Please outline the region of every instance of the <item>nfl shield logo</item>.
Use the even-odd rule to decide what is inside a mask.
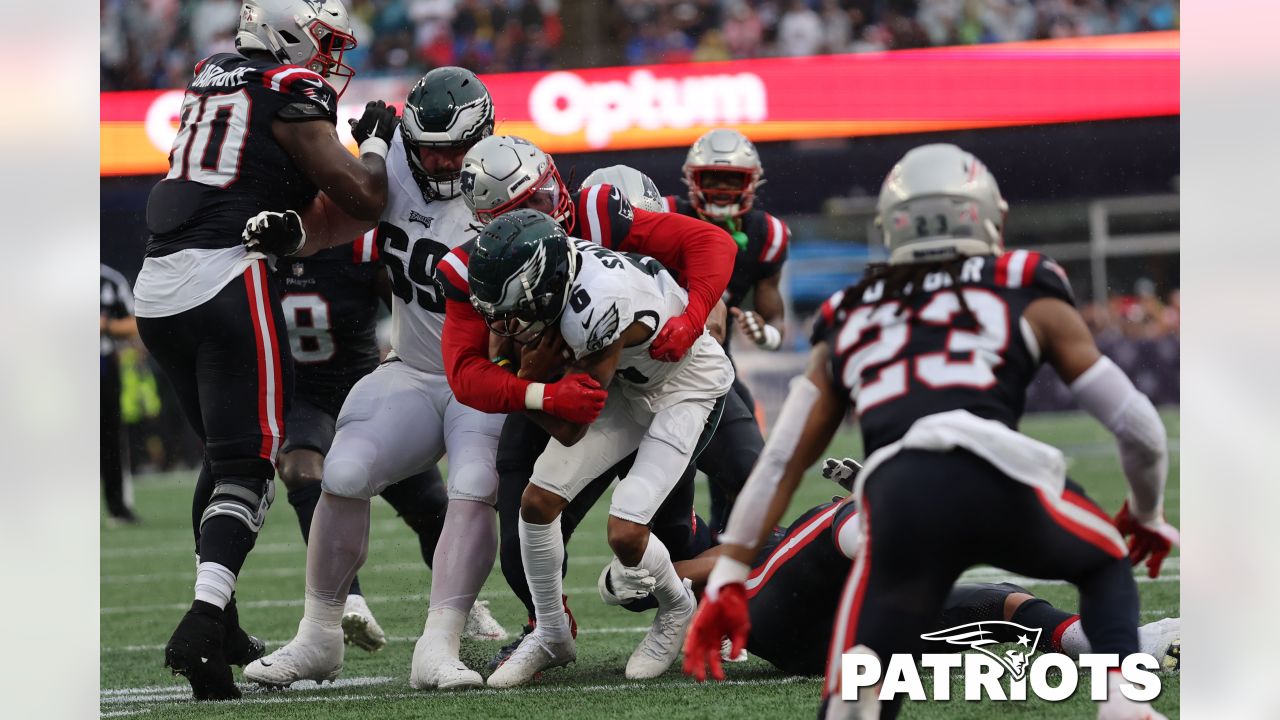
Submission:
[[[295,262],[292,266],[292,273],[294,277],[300,277],[304,274],[305,270],[303,263],[299,262]]]

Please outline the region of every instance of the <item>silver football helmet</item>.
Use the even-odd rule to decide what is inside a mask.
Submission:
[[[238,51],[259,50],[271,54],[278,62],[305,67],[325,77],[339,77],[345,79],[338,91],[340,96],[355,71],[341,61],[344,52],[357,47],[346,8],[339,0],[243,0],[235,45]]]
[[[585,178],[581,187],[585,188],[596,185],[607,184],[618,188],[630,203],[634,207],[651,212],[665,212],[662,197],[655,183],[645,173],[625,165],[615,165],[595,170]]]
[[[531,142],[516,136],[493,135],[482,139],[469,150],[463,160],[461,172],[461,189],[465,201],[479,222],[487,224],[502,214],[518,208],[527,207],[550,215],[570,233],[573,227],[573,202],[552,158]]]
[[[683,167],[684,181],[688,187],[690,202],[698,212],[709,218],[723,220],[741,216],[750,210],[758,187],[764,183],[762,166],[755,146],[745,135],[731,128],[717,128],[706,133],[690,147]]]
[[[1003,228],[1008,205],[1001,195],[994,177],[975,156],[952,144],[929,144],[912,149],[892,168],[884,182],[878,199],[876,223],[881,227],[891,265],[947,259],[960,256],[998,254],[1003,252]]]

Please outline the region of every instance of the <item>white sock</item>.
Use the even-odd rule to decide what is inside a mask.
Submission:
[[[326,628],[340,628],[342,618],[345,608],[345,600],[337,601],[323,597],[307,586],[304,596],[304,619]]]
[[[669,551],[657,536],[650,533],[645,550],[638,567],[647,571],[656,581],[653,593],[661,609],[687,606],[690,602],[683,585],[675,570],[670,558]]]
[[[467,614],[494,565],[497,551],[497,517],[495,509],[486,503],[470,500],[457,499],[449,501],[445,520],[434,557],[430,595],[430,607],[432,611],[445,608],[452,608]],[[465,548],[465,552],[459,552],[458,548]]]
[[[214,605],[223,610],[229,602],[236,586],[236,576],[230,569],[220,564],[212,562],[198,563],[194,588],[195,592],[195,600],[206,602]]]
[[[1059,639],[1060,651],[1072,658],[1077,658],[1082,654],[1089,653],[1092,648],[1084,632],[1080,618],[1076,617],[1072,623],[1068,626]]]
[[[534,605],[538,632],[558,637],[569,637],[570,633],[563,606],[561,571],[564,559],[564,550],[561,532],[561,521],[559,516],[550,523],[543,525],[528,523],[521,517],[518,525],[521,553],[526,576]]]
[[[442,652],[453,658],[459,658],[460,642],[460,637],[464,629],[468,613],[449,607],[429,609],[424,629],[424,636],[429,644],[438,652]]]

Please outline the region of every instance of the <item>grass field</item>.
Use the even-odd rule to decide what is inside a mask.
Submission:
[[[143,478],[136,485],[137,507],[146,524],[136,527],[103,527],[101,538],[100,708],[103,717],[219,718],[289,720],[296,718],[540,718],[798,718],[813,717],[820,691],[819,679],[786,677],[758,659],[729,667],[730,683],[699,687],[674,668],[661,678],[643,684],[626,681],[621,670],[651,618],[602,605],[595,591],[596,576],[610,557],[603,532],[608,503],[601,503],[580,527],[570,547],[569,572],[565,585],[580,628],[577,665],[549,673],[535,686],[516,690],[422,693],[408,687],[409,660],[424,619],[429,580],[411,532],[382,500],[374,503],[369,559],[359,576],[370,605],[392,641],[376,655],[349,648],[342,677],[337,684],[272,693],[245,687],[245,699],[235,703],[192,702],[187,684],[162,668],[162,646],[190,602],[193,579],[189,512],[194,473]],[[243,626],[275,648],[292,638],[302,611],[305,554],[295,518],[282,493],[239,581],[238,600]],[[1023,424],[1026,433],[1065,449],[1071,474],[1108,511],[1119,508],[1125,489],[1111,436],[1087,415],[1032,416]],[[1062,703],[910,703],[903,713],[905,718],[1093,717],[1096,711],[1083,693]],[[1173,556],[1156,582],[1140,581],[1143,622],[1179,614],[1179,562]],[[518,632],[525,613],[495,568],[481,596],[508,630]],[[1163,413],[1172,440],[1167,519],[1179,523],[1178,413]],[[815,472],[805,479],[789,516],[830,498],[836,488]],[[1067,610],[1077,607],[1076,591],[1068,586],[1023,580],[1032,591]],[[1153,705],[1171,718],[1178,716],[1178,677],[1163,676],[1163,691]],[[502,643],[464,643],[463,659],[475,668],[483,665]],[[846,431],[836,439],[831,452],[861,457],[860,439]],[[1005,576],[989,567],[971,572],[984,580]],[[699,508],[708,506],[700,493]]]

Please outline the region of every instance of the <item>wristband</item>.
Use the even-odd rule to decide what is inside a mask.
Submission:
[[[388,153],[389,149],[387,142],[376,136],[371,136],[362,142],[359,146],[359,151],[361,155],[368,154],[373,154],[385,159]]]
[[[764,340],[759,345],[768,351],[775,351],[781,346],[782,340],[782,336],[780,331],[772,325],[765,323],[763,329]]]
[[[507,358],[502,356],[498,356],[500,357],[494,358],[492,362],[500,367],[505,367],[509,366],[512,362]]]
[[[751,568],[746,564],[725,555],[720,555],[717,560],[708,578],[706,589],[707,596],[714,600],[718,595],[720,588],[733,583],[745,583],[750,573]]]
[[[539,411],[543,410],[543,404],[545,387],[545,383],[530,383],[526,390],[525,397],[525,405],[527,409]]]

